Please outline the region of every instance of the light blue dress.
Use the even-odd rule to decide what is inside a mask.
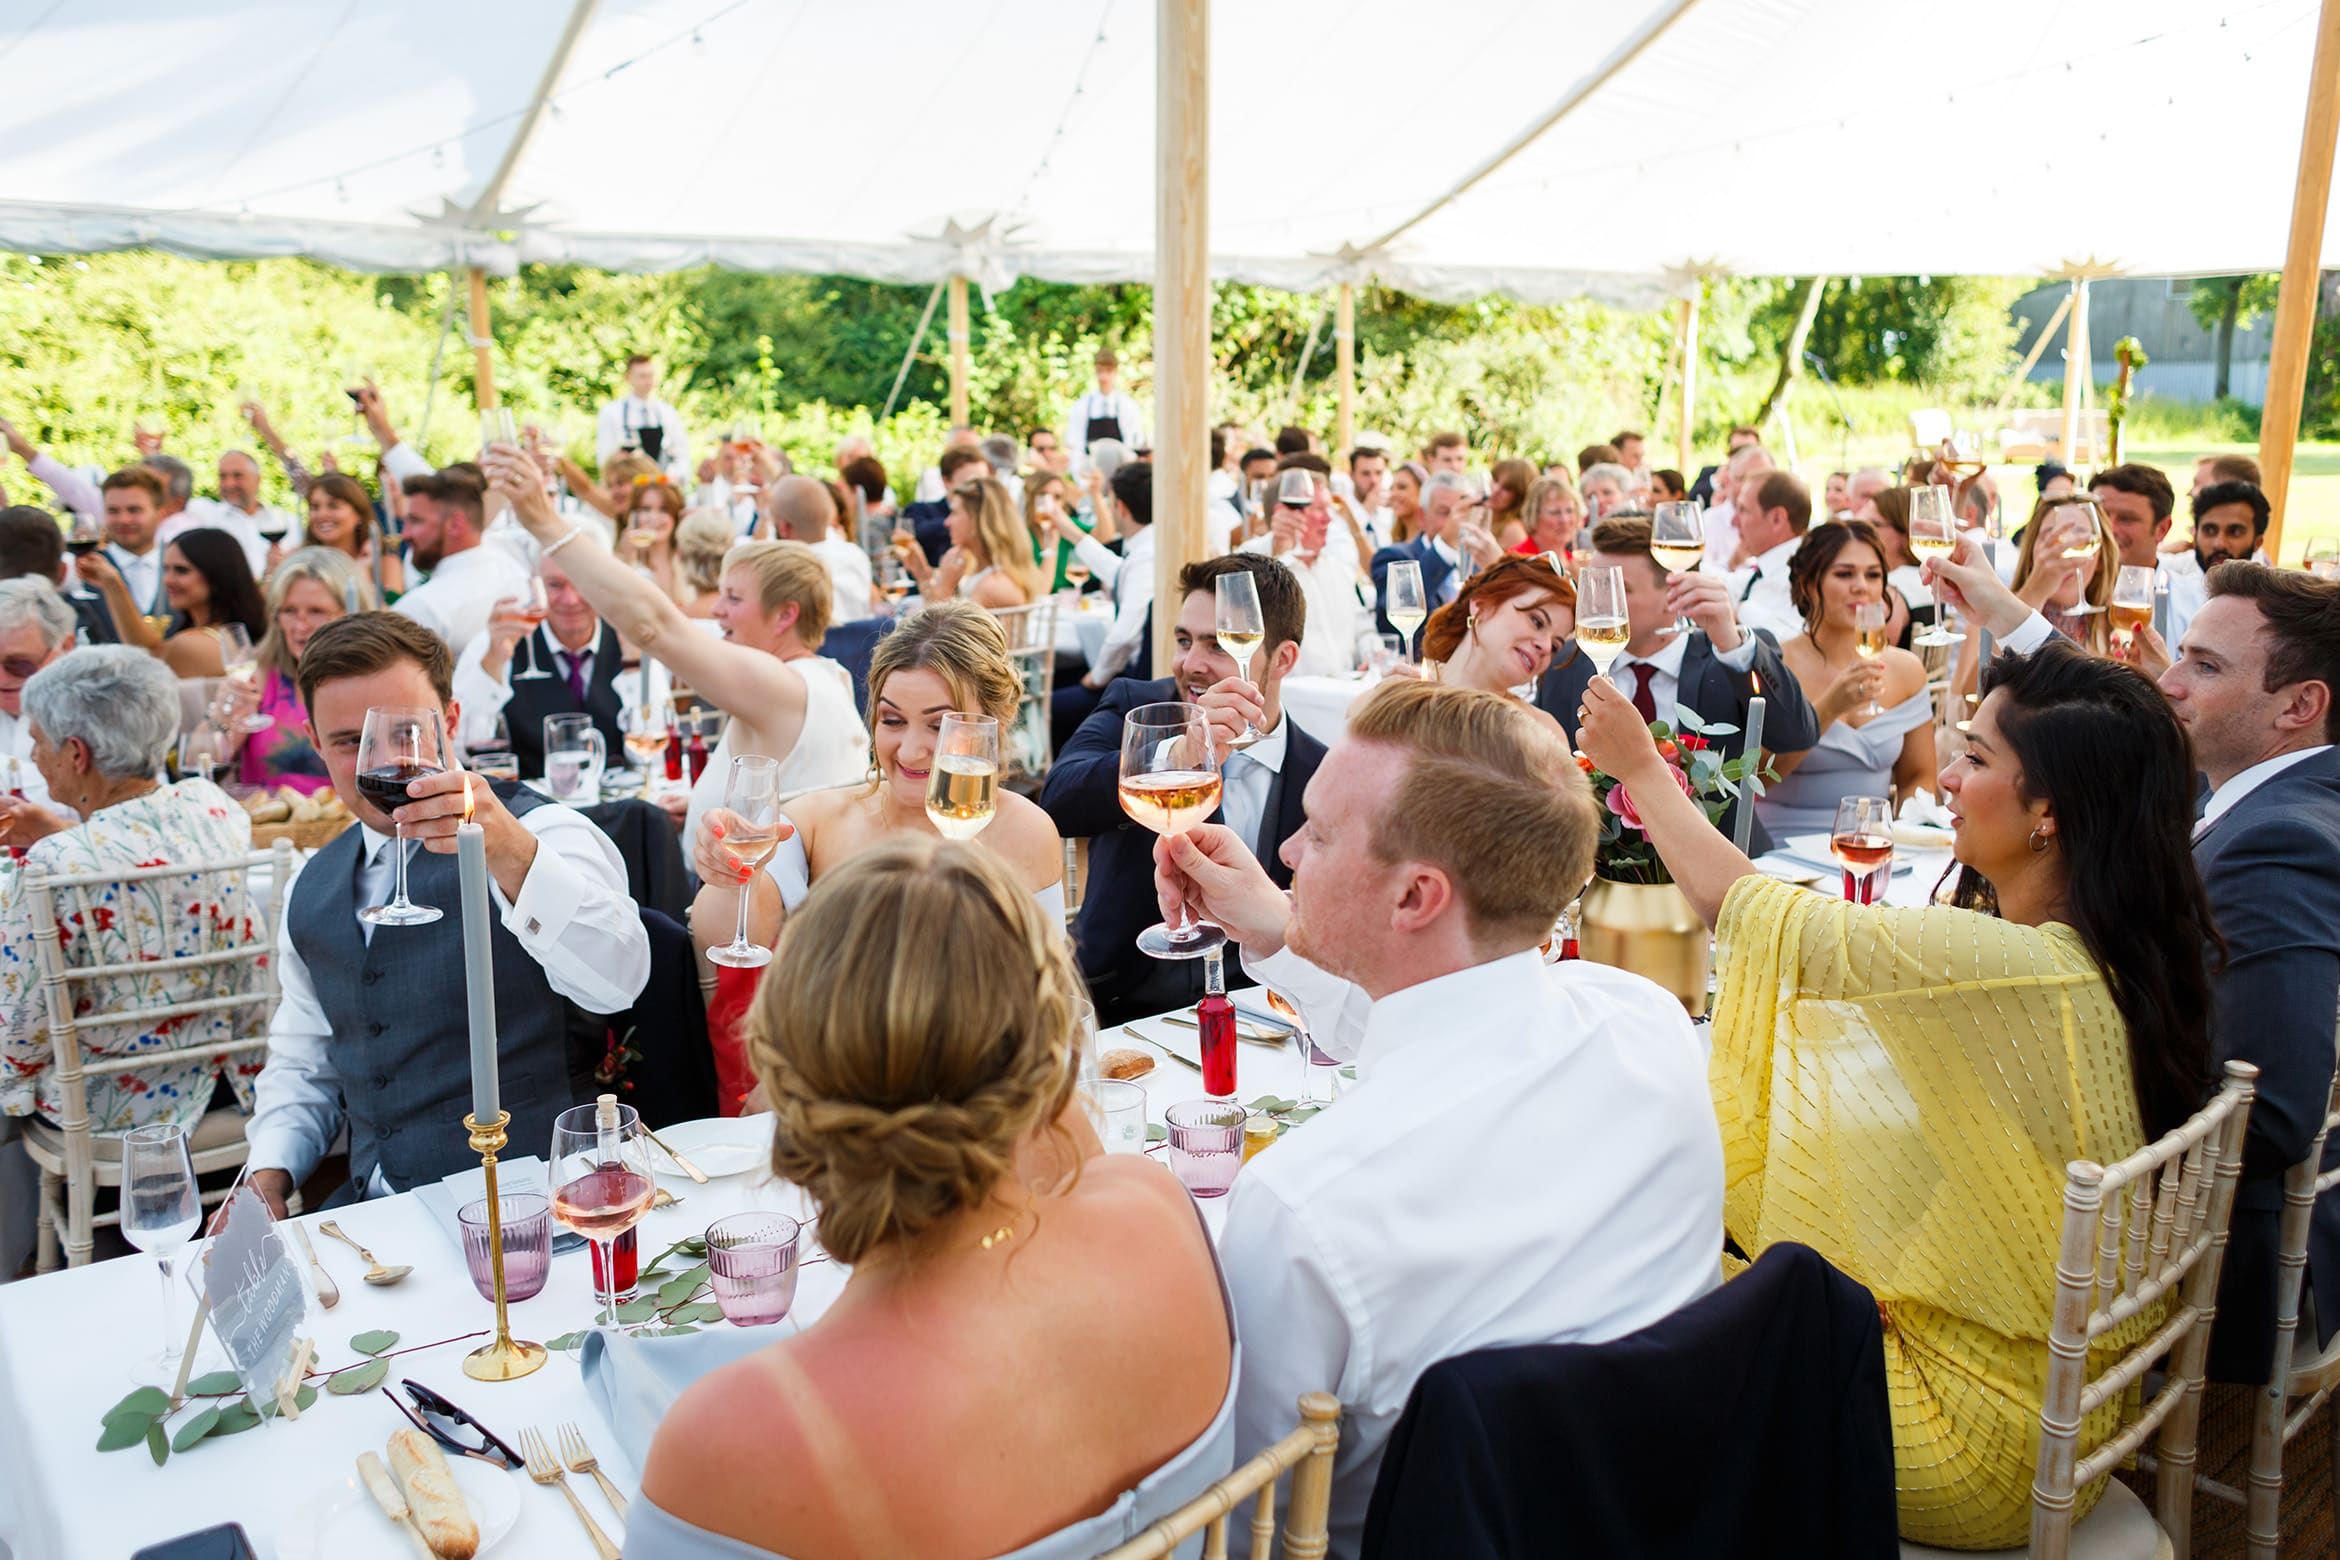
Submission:
[[[1770,785],[1757,803],[1759,818],[1776,842],[1793,835],[1830,832],[1839,800],[1851,796],[1889,796],[1891,776],[1908,733],[1932,720],[1931,697],[1924,688],[1857,728],[1841,720],[1831,723],[1797,769]]]
[[[1011,1552],[1002,1560],[1085,1560],[1127,1542],[1201,1494],[1235,1467],[1235,1394],[1240,1375],[1241,1348],[1222,1271],[1219,1288],[1233,1346],[1225,1392],[1215,1418],[1194,1441],[1099,1512]],[[656,1421],[693,1378],[769,1343],[770,1334],[725,1328],[678,1340],[638,1340],[602,1328],[584,1344],[585,1379],[614,1425],[638,1426],[638,1443],[627,1446],[637,1468],[642,1465]],[[623,1549],[628,1560],[786,1560],[771,1551],[699,1528],[638,1495],[629,1505]],[[1176,1551],[1182,1558],[1200,1554],[1199,1534]]]

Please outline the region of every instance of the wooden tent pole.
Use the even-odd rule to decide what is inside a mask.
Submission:
[[[1338,404],[1336,427],[1336,460],[1345,461],[1354,444],[1355,357],[1354,352],[1354,287],[1351,282],[1339,283],[1336,300],[1335,339]]]
[[[2336,130],[2340,132],[2340,0],[2322,0],[2296,179],[2289,238],[2275,319],[2259,454],[2265,493],[2274,513],[2263,545],[2269,557],[2280,561],[2281,534],[2304,396],[2304,386],[2320,279],[2320,256],[2334,164]]]
[[[969,384],[970,376],[970,333],[967,284],[965,276],[953,274],[948,280],[947,311],[947,334],[949,357],[949,419],[953,426],[967,426],[970,422]]]
[[[2060,454],[2064,464],[2077,471],[2079,464],[2077,454],[2082,418],[2082,385],[2088,374],[2088,330],[2089,278],[2083,274],[2073,276],[2067,335]]]
[[[2069,290],[2045,323],[1993,409],[1993,419],[2003,416],[2023,383],[2064,321],[2073,303]]]
[[[474,266],[467,269],[469,335],[474,354],[475,400],[480,411],[492,409],[500,404],[494,380],[492,361],[492,342],[486,276],[481,268]]]
[[[1703,281],[1693,278],[1693,291],[1681,300],[1677,316],[1676,348],[1679,367],[1679,393],[1676,443],[1677,468],[1687,480],[1695,475],[1692,452],[1696,386],[1697,327]]]
[[[1173,655],[1173,633],[1179,605],[1177,582],[1184,565],[1206,556],[1210,286],[1208,242],[1209,0],[1157,0],[1157,203],[1153,343],[1156,410],[1152,454],[1156,576],[1153,618],[1153,664],[1157,675],[1167,674]]]

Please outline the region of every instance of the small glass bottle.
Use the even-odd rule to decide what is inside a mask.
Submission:
[[[1204,1087],[1210,1096],[1233,1097],[1237,1090],[1237,1054],[1236,1015],[1225,988],[1223,949],[1213,949],[1204,955],[1205,991],[1196,1008]]]
[[[682,779],[683,747],[676,713],[670,703],[667,710],[667,742],[663,756],[665,779],[670,782],[678,782]]]

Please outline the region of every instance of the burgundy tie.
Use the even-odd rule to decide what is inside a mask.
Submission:
[[[1636,678],[1636,686],[1631,702],[1646,724],[1655,723],[1658,719],[1652,689],[1652,683],[1657,669],[1648,662],[1636,662],[1630,668]]]
[[[567,682],[573,696],[581,708],[586,700],[585,655],[563,652],[563,658],[566,663]]]

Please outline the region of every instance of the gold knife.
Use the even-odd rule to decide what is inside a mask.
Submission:
[[[418,1552],[427,1560],[436,1560],[435,1552],[411,1521],[406,1501],[397,1483],[377,1453],[369,1450],[359,1455],[357,1464],[362,1480],[373,1500],[391,1522],[405,1532]]]
[[[337,1305],[340,1295],[337,1284],[323,1267],[315,1251],[305,1226],[288,1220],[289,1227],[313,1270],[319,1302],[328,1309]]]
[[[1252,1043],[1279,1046],[1294,1033],[1291,1029],[1268,1030],[1237,1021],[1236,1034],[1239,1039]],[[1158,1021],[1188,1029],[1199,1029],[1199,1022],[1190,1015],[1176,1013],[1162,1016]]]
[[[1185,1056],[1140,1032],[1131,1026],[1125,1025],[1121,1027],[1123,1033],[1142,1042],[1165,1055],[1199,1072],[1201,1068],[1200,1062]]]
[[[644,1134],[698,1184],[707,1184],[709,1178],[687,1158],[674,1150],[645,1125]]]

